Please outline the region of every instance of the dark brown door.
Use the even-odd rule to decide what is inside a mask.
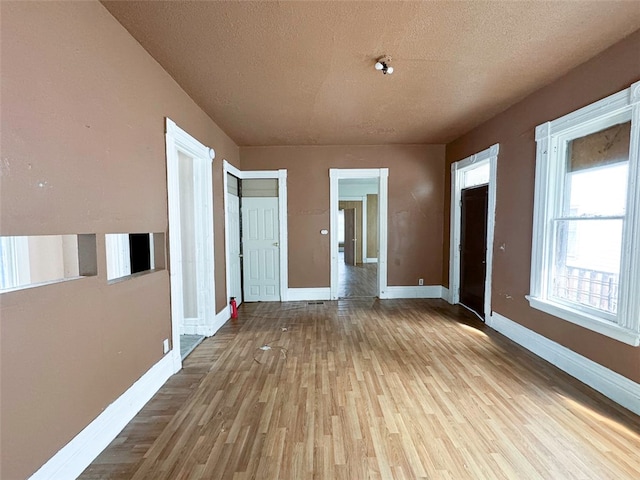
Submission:
[[[344,209],[344,223],[345,221],[344,230],[345,234],[344,241],[344,254],[345,264],[347,265],[356,266],[356,212],[355,208]]]
[[[486,267],[488,186],[486,185],[462,190],[461,224],[460,287],[460,302],[484,318],[485,283]]]

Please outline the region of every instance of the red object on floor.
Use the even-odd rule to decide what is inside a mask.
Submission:
[[[237,304],[235,298],[236,297],[231,297],[230,306],[231,304],[231,318],[233,319],[237,319],[238,317],[238,313]]]

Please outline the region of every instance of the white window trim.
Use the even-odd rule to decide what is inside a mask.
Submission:
[[[107,264],[107,280],[112,280],[131,275],[130,249],[129,238],[129,234],[124,233],[122,234],[105,234],[105,244]]]
[[[0,290],[5,291],[25,288],[30,285],[30,262],[28,240],[28,236],[13,236],[11,237],[0,237],[0,242],[2,242],[2,257],[0,261],[4,267],[5,282],[0,282]]]
[[[638,293],[640,289],[640,180],[640,89],[640,82],[636,82],[631,87],[557,119],[540,125],[536,129],[536,140],[537,144],[531,272],[531,293],[527,298],[532,307],[565,320],[636,347],[640,344],[640,304]],[[623,262],[621,266],[617,323],[610,322],[581,310],[548,299],[545,269],[550,261],[552,243],[551,230],[548,226],[554,214],[553,207],[558,201],[557,196],[559,177],[558,162],[554,162],[558,150],[568,138],[580,137],[607,127],[630,111],[631,115],[631,132],[629,156],[629,177],[626,221],[622,243],[622,254]]]

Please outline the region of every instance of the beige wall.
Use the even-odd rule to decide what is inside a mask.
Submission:
[[[32,236],[28,237],[30,281],[31,284],[79,276],[78,253],[78,247],[77,236],[73,235],[46,235],[44,236]]]
[[[442,225],[443,219],[444,145],[388,145],[384,146],[311,146],[289,147],[241,147],[240,152],[242,169],[249,170],[287,168],[288,175],[289,288],[329,287],[330,283],[330,235],[320,235],[320,229],[329,229],[329,168],[389,168],[388,249],[388,285],[417,285],[419,278],[424,278],[426,285],[442,285]]]
[[[0,295],[1,429],[1,479],[24,478],[32,474],[162,357],[162,339],[171,338],[168,271],[164,270],[108,286],[106,280],[104,234],[110,232],[165,232],[167,228],[167,204],[164,126],[165,115],[218,153],[213,165],[214,185],[216,281],[217,311],[226,304],[221,159],[238,165],[238,150],[235,144],[213,123],[108,12],[98,2],[3,2],[1,24],[2,57],[1,108],[2,162],[0,166],[0,235],[31,235],[97,233],[98,276]]]
[[[447,165],[484,149],[495,143],[500,143],[497,176],[497,201],[493,275],[492,308],[497,312],[635,381],[640,383],[640,348],[635,348],[530,308],[525,296],[529,290],[535,162],[536,146],[534,136],[535,126],[566,114],[625,88],[640,78],[640,30],[569,73],[557,81],[533,94],[501,114],[448,145],[447,150]],[[442,267],[443,277],[448,281],[448,264],[449,248],[446,242]],[[450,179],[447,175],[445,210],[449,212]],[[449,238],[448,214],[445,218],[445,238]]]

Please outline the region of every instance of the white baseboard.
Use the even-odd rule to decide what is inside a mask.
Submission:
[[[31,480],[41,480],[48,479],[52,480],[77,478],[82,472],[110,443],[153,396],[173,373],[173,358],[171,354],[167,354],[151,368],[124,393],[104,410],[101,414],[86,427],[30,477]]]
[[[487,320],[487,325],[584,383],[588,385],[619,404],[640,416],[640,385],[625,377],[527,328],[495,312]]]
[[[316,288],[289,288],[287,292],[287,301],[299,301],[330,300],[330,287],[318,287]]]
[[[380,296],[381,299],[393,299],[416,298],[442,298],[442,286],[436,285],[438,286],[388,286],[384,292]]]
[[[441,289],[442,289],[441,296],[442,299],[450,303],[452,303],[451,295],[449,289],[446,287],[442,286]]]
[[[212,327],[210,336],[214,335],[231,317],[231,309],[229,305],[226,305],[221,311],[216,314],[213,327]]]
[[[181,335],[200,335],[208,337],[213,335],[213,326],[199,325],[186,325],[181,327],[180,332]]]
[[[202,335],[206,337],[213,336],[230,318],[230,308],[227,304],[223,310],[216,314],[212,325],[184,325],[180,327],[180,335]]]
[[[364,263],[378,263],[378,258],[365,258],[364,261]]]

